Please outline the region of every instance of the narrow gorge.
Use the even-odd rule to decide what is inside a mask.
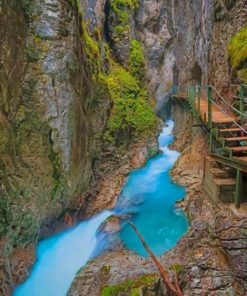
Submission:
[[[0,0],[0,181],[0,295],[31,296],[116,296],[164,296],[173,295],[161,278],[156,267],[146,253],[133,230],[128,225],[129,220],[134,222],[161,263],[168,271],[171,281],[175,284],[177,275],[183,295],[247,295],[247,113],[247,0],[154,0]]]

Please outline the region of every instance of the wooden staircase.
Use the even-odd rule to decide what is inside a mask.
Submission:
[[[224,203],[233,203],[235,199],[235,195],[236,181],[234,174],[234,170],[218,162],[212,157],[209,156],[205,158],[204,172],[205,180],[205,190],[211,197],[216,203],[220,200]]]
[[[223,148],[230,154],[229,157],[231,158],[235,156],[242,160],[242,161],[246,162],[247,158],[247,135],[243,135],[243,131],[239,128],[223,128],[219,129],[216,129],[216,140],[220,142],[221,143]]]
[[[180,93],[173,93],[172,97],[188,101],[193,115],[199,119],[207,130],[209,135],[209,151],[210,159],[205,159],[205,164],[207,175],[205,175],[206,185],[206,191],[212,195],[214,199],[218,198],[223,202],[232,202],[234,199],[237,209],[240,205],[242,190],[242,174],[247,173],[247,116],[245,112],[247,105],[244,100],[247,95],[247,86],[240,86],[240,96],[235,96],[239,101],[240,110],[238,110],[226,101],[213,86],[207,86],[207,95],[203,95],[201,91],[197,93],[193,87],[187,88],[187,95],[184,91]]]

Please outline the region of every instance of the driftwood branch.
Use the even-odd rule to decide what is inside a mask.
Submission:
[[[177,296],[183,296],[183,294],[178,284],[178,280],[176,272],[175,275],[175,285],[170,281],[169,274],[163,267],[158,260],[151,250],[148,246],[141,234],[135,225],[131,222],[128,223],[132,226],[132,227],[138,236],[142,243],[144,247],[150,256],[154,263],[157,267],[164,282],[167,288]]]

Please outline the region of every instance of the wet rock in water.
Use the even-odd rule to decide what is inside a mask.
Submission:
[[[119,232],[121,229],[121,224],[120,226],[121,219],[120,217],[115,215],[112,215],[104,221],[100,226],[98,230],[98,232],[104,232],[108,234],[111,234]]]

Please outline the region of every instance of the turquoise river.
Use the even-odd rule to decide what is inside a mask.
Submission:
[[[183,212],[175,207],[175,202],[185,197],[185,190],[181,187],[173,183],[169,175],[169,171],[172,167],[179,156],[178,152],[174,150],[170,150],[168,146],[172,143],[174,138],[172,133],[173,127],[173,121],[170,119],[166,121],[165,126],[159,136],[159,143],[160,153],[148,160],[144,167],[134,171],[130,174],[123,188],[115,208],[111,210],[106,210],[88,220],[82,222],[71,229],[60,233],[49,238],[39,242],[37,249],[37,259],[33,267],[30,277],[14,291],[14,296],[65,296],[78,270],[97,254],[107,247],[107,241],[102,247],[102,238],[99,244],[99,231],[97,231],[102,223],[111,215],[127,215],[132,222],[134,222],[155,254],[159,255],[163,254],[170,249],[175,246],[180,237],[185,233],[188,227],[188,222]],[[141,256],[147,256],[147,255],[136,235],[130,226],[124,221],[122,224],[122,229],[119,235],[122,241],[127,248],[136,252]]]

